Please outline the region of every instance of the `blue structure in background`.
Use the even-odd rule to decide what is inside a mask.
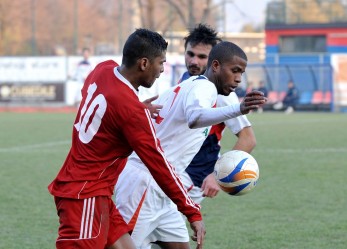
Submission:
[[[287,88],[287,81],[293,80],[300,92],[301,97],[299,104],[303,107],[309,108],[313,107],[321,107],[320,102],[325,103],[325,109],[334,109],[333,102],[333,70],[331,64],[331,60],[332,54],[347,53],[347,11],[342,2],[327,3],[327,1],[311,0],[304,1],[290,0],[283,0],[270,2],[267,7],[267,17],[265,29],[265,46],[266,54],[265,63],[263,66],[264,76],[264,80],[271,91],[282,92]],[[319,11],[320,15],[309,17],[315,12]],[[248,71],[256,70],[250,66]],[[249,78],[252,77],[252,73],[248,72]]]
[[[332,110],[332,97],[331,93],[333,92],[332,85],[333,87],[333,69],[330,64],[254,64],[250,64],[247,68],[245,77],[247,82],[254,82],[255,84],[260,81],[265,81],[269,92],[269,104],[270,106],[282,99],[287,89],[287,84],[290,80],[294,82],[300,93],[300,97],[298,109],[307,110]]]

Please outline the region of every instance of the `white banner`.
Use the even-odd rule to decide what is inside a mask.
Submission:
[[[80,94],[81,84],[78,84],[75,77],[77,65],[83,59],[82,56],[53,56],[49,57],[0,57],[0,90],[4,101],[8,101],[8,95],[10,91],[9,85],[16,87],[20,85],[42,85],[60,82],[64,82],[65,86],[65,101],[67,105],[73,105],[77,99],[76,95]],[[176,55],[171,56],[167,55],[167,62],[164,64],[165,70],[150,89],[140,88],[140,98],[145,99],[161,93],[173,85],[177,83],[177,81],[185,70],[184,63],[184,57]],[[121,65],[122,60],[122,56],[90,56],[90,63],[94,66],[103,61],[112,59]],[[30,89],[28,88],[20,88],[23,89]],[[18,88],[10,88],[14,89]]]
[[[66,57],[58,57],[0,57],[0,82],[39,82],[37,81],[50,82],[65,81],[67,76]]]

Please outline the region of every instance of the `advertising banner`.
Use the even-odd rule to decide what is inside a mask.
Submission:
[[[21,103],[32,104],[46,102],[59,102],[63,103],[65,100],[65,82],[47,83],[44,84],[40,83],[32,83],[32,82],[24,84],[22,83],[16,83],[10,82],[12,83],[0,83],[0,103]]]

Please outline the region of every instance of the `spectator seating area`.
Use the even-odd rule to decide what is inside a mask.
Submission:
[[[333,84],[333,70],[330,64],[306,64],[302,63],[296,64],[250,64],[247,68],[244,80],[245,82],[243,86],[244,90],[248,82],[252,82],[256,88],[261,80],[263,82],[268,90],[268,102],[264,108],[270,110],[276,102],[282,101],[286,93],[289,81],[293,81],[297,89],[298,89],[300,98],[295,109],[297,110],[322,111],[329,111],[333,110],[332,86]]]
[[[262,110],[273,110],[273,105],[278,102],[283,100],[286,94],[288,81],[292,79],[300,94],[300,98],[296,107],[296,110],[309,111],[332,111],[333,107],[332,86],[333,82],[332,80],[333,70],[330,64],[288,64],[284,65],[280,64],[248,64],[246,72],[243,76],[242,82],[236,90],[236,93],[239,97],[240,102],[244,97],[248,82],[252,82],[254,87],[258,88],[260,80],[264,82],[265,86],[268,90],[268,101]],[[175,85],[179,78],[186,69],[184,64],[180,65],[176,65],[173,69],[172,85]]]
[[[300,93],[300,97],[298,101],[298,103],[296,107],[297,110],[309,110],[326,111],[330,111],[331,109],[332,97],[331,91],[320,91],[318,90],[313,92],[311,91],[305,91]],[[278,102],[282,101],[286,93],[285,91],[279,91],[281,92],[274,91],[270,91],[268,94],[268,101],[266,105],[264,106],[264,110],[269,110],[273,109],[273,105]]]

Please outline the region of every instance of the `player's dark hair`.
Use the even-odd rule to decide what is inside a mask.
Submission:
[[[221,40],[222,39],[217,36],[217,31],[216,31],[209,26],[205,24],[198,24],[195,28],[190,30],[189,35],[184,38],[185,42],[184,46],[186,50],[188,43],[193,47],[201,43],[207,45],[215,46],[217,43],[221,41]]]
[[[231,42],[226,41],[222,41],[213,47],[209,55],[207,68],[211,66],[213,60],[216,60],[220,62],[220,63],[224,63],[232,60],[234,56],[237,56],[247,61],[247,56],[243,50],[238,46],[235,44]]]
[[[123,48],[123,53],[122,62],[126,67],[130,67],[136,64],[137,60],[143,58],[147,58],[150,60],[152,60],[160,55],[167,50],[168,43],[164,39],[159,33],[146,29],[140,28],[142,29],[138,29],[129,36]]]

